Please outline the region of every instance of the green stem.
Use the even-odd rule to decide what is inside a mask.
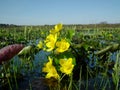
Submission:
[[[7,77],[8,82],[10,89],[11,90],[12,90],[12,89],[9,78]],[[5,64],[3,64],[3,69],[4,67],[5,74],[7,74],[6,67],[5,69]]]
[[[70,48],[79,56],[78,52],[76,51],[74,47],[70,45]]]
[[[17,90],[18,90],[17,78],[16,77],[17,69],[14,67],[16,66],[13,67],[14,71],[14,76],[16,87]]]
[[[68,90],[72,90],[72,84],[73,80],[72,77],[72,73],[70,76],[70,82],[68,88]]]
[[[62,76],[59,81],[60,83],[61,81],[64,77],[66,74],[62,75]]]

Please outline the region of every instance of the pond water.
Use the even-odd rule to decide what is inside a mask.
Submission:
[[[41,72],[43,65],[43,63],[47,61],[47,57],[46,56],[50,53],[47,53],[43,51],[39,51],[35,56],[34,54],[34,60],[32,62],[32,66],[29,66],[29,64],[25,64],[25,62],[23,66],[23,64],[22,61],[23,63],[22,58],[21,60],[18,56],[16,56],[11,60],[14,66],[18,68],[16,69],[20,70],[18,71],[21,76],[21,78],[18,78],[18,82],[17,82],[19,89],[17,90],[26,90],[27,87],[28,89],[31,82],[33,79],[41,77],[42,70]],[[15,85],[14,87],[15,83],[14,82],[14,85],[11,84],[13,88],[12,89],[12,90],[16,90],[15,86],[16,87]],[[3,87],[3,89],[9,89],[9,84],[8,86],[7,84],[8,87],[4,86],[6,87]],[[2,90],[2,86],[0,84],[0,90]]]
[[[29,90],[30,90],[30,87],[33,80],[37,78],[40,78],[42,74],[41,73],[41,69],[43,65],[43,62],[47,61],[47,59],[46,55],[48,55],[48,53],[43,52],[45,51],[42,51],[38,52],[35,56],[33,63],[33,67],[32,70],[29,70],[26,72],[25,68],[22,68],[20,71],[22,75],[22,78],[18,80],[18,83],[17,84],[19,89],[18,90],[26,90],[26,88]],[[86,88],[86,83],[87,82],[88,82],[88,86],[87,86],[89,89],[87,90],[93,90],[93,88],[95,88],[94,84],[92,83],[96,83],[96,88],[98,85],[100,89],[96,89],[98,90],[102,90],[101,89],[99,85],[101,83],[101,79],[103,79],[102,76],[101,78],[99,74],[98,77],[92,78],[94,79],[89,79],[89,81],[80,81],[79,83],[80,83],[81,90],[85,90]],[[14,64],[15,62],[15,64],[20,63],[19,60],[18,56],[15,56],[13,60],[15,60]],[[116,60],[116,55],[117,53],[116,52],[112,54],[110,58],[113,60]],[[17,87],[13,85],[12,88],[13,86],[12,90],[17,90],[15,87]],[[93,67],[93,63],[89,63],[89,66],[92,67]],[[107,89],[108,88],[109,90],[113,90],[109,88],[112,88],[108,85]],[[3,90],[1,87],[0,90]],[[110,80],[110,84],[112,83]],[[103,82],[105,82],[104,79]],[[95,62],[94,63],[95,65]]]

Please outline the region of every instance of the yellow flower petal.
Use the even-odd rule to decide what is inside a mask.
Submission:
[[[60,70],[61,72],[67,74],[67,75],[71,73],[74,67],[74,65],[72,63],[72,58],[68,58],[70,59],[60,59],[60,66],[61,64]]]
[[[57,34],[49,34],[46,39],[45,42],[48,49],[46,50],[49,51],[50,51],[54,49],[56,41],[57,41]]]
[[[61,39],[63,40],[56,42],[56,47],[57,47],[56,51],[57,53],[61,53],[68,50],[68,49],[70,45],[65,39]]]
[[[41,42],[40,40],[37,46],[40,50],[43,46],[42,40]]]
[[[54,29],[50,30],[50,33],[54,34],[57,33],[61,30],[63,25],[61,23],[56,25],[55,25]]]
[[[55,68],[56,67],[52,67],[50,72],[47,73],[46,78],[50,78],[53,77],[57,79],[59,78],[59,76]]]
[[[61,30],[63,25],[60,23],[56,25],[55,26],[55,30]]]
[[[47,73],[46,78],[50,78],[53,77],[57,79],[59,78],[59,76],[55,68],[52,64],[52,60],[49,56],[48,58],[49,62],[46,63],[42,70],[42,72],[46,72]]]
[[[52,64],[52,60],[49,56],[48,59],[50,61],[45,64],[45,68],[44,66],[42,70],[44,72],[48,72],[52,69],[49,68],[53,67]]]

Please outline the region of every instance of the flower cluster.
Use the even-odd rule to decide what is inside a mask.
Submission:
[[[47,73],[46,78],[51,78],[52,77],[58,79],[60,78],[59,74],[57,73],[57,69],[56,71],[54,64],[53,66],[53,61],[49,56],[48,58],[49,62],[47,62],[44,66],[42,70],[43,72]],[[73,70],[74,66],[72,62],[73,62],[72,59],[73,58],[69,58],[67,59],[60,59],[59,64],[60,62],[60,71],[65,74],[67,75],[71,74],[72,70]]]
[[[46,78],[54,78],[60,80],[61,74],[59,73],[62,73],[66,75],[70,75],[72,72],[74,67],[73,60],[74,62],[73,58],[69,57],[65,57],[65,55],[62,56],[64,57],[59,58],[54,56],[57,56],[53,54],[57,54],[58,55],[63,53],[69,49],[70,45],[70,43],[66,40],[68,39],[60,37],[61,31],[63,27],[62,27],[63,25],[61,23],[56,25],[55,26],[52,30],[50,30],[48,35],[44,41],[44,46],[45,44],[44,50],[48,52],[52,51],[54,52],[50,52],[52,53],[50,55],[52,56],[48,56],[48,62],[44,64],[44,67],[42,68],[42,72],[47,73],[46,76]],[[40,41],[38,45],[37,44],[38,48],[42,48],[43,45]],[[57,60],[58,63],[54,63],[56,62],[53,60]]]
[[[58,24],[56,25],[55,25],[54,29],[50,30],[50,33],[46,38],[45,42],[47,49],[45,50],[49,51],[53,51],[51,50],[57,49],[55,50],[57,53],[61,53],[68,50],[70,45],[67,41],[66,39],[61,39],[59,42],[58,39],[60,37],[58,37],[62,28],[62,24]],[[57,48],[56,49],[56,47],[57,47]]]

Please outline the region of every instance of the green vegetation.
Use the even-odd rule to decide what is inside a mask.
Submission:
[[[11,60],[0,65],[0,88],[4,88],[8,85],[10,90],[19,90],[19,88],[26,89],[24,88],[29,88],[31,90],[35,88],[37,84],[33,83],[36,82],[41,83],[45,82],[45,84],[46,85],[42,84],[41,85],[52,90],[58,90],[57,86],[61,90],[109,90],[118,90],[120,89],[119,80],[120,67],[119,63],[120,53],[120,24],[104,24],[76,25],[63,25],[62,31],[60,26],[55,28],[53,31],[54,25],[34,26],[25,26],[7,25],[1,24],[0,27],[0,48],[2,48],[8,45],[15,44],[24,44],[25,46],[19,54],[13,57]],[[25,80],[26,76],[29,79],[27,85],[27,87],[25,87],[26,85],[23,87],[20,86],[20,81],[22,80],[26,82]],[[50,72],[49,68],[46,63],[50,63],[51,69],[55,73],[52,75],[53,72]],[[67,65],[65,66],[70,68],[67,71],[66,68],[62,65]],[[63,58],[68,58],[65,60],[70,62],[65,62]],[[39,79],[39,78],[41,77],[45,77],[47,78]],[[57,31],[57,37],[54,35]],[[60,47],[63,44],[65,48]],[[42,41],[43,45],[40,45]],[[50,88],[54,86],[55,88]],[[44,66],[44,70],[42,69]],[[53,75],[56,74],[56,76]],[[60,29],[61,31],[58,30]],[[60,62],[57,61],[59,60]],[[46,75],[49,74],[48,76]]]

